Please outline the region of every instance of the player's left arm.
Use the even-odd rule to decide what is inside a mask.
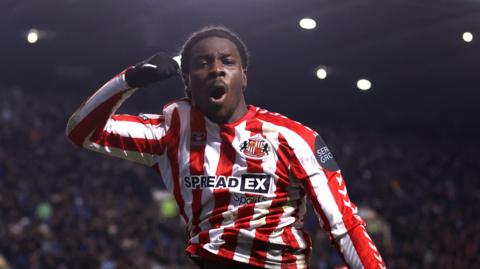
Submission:
[[[357,213],[357,208],[348,196],[345,182],[332,154],[319,135],[312,131],[311,134],[304,135],[294,144],[293,151],[292,171],[297,178],[301,179],[310,198],[324,230],[328,233],[332,243],[337,249],[349,268],[385,268],[385,264],[379,252],[374,243],[367,233],[363,219]]]

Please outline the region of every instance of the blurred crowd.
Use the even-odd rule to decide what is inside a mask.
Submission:
[[[17,87],[0,88],[0,268],[36,269],[59,268],[94,268],[109,269],[132,268],[196,268],[184,252],[186,241],[185,229],[177,214],[168,214],[161,202],[154,194],[163,188],[161,179],[149,168],[77,149],[66,140],[64,130],[67,119],[77,104],[65,102],[59,97],[28,93]],[[352,200],[361,208],[360,212],[367,221],[367,228],[374,238],[389,268],[480,268],[480,236],[478,232],[480,207],[480,160],[478,156],[480,141],[449,136],[448,132],[418,135],[413,129],[397,132],[358,130],[350,126],[324,126],[320,124],[317,128],[335,155],[344,175]],[[342,268],[342,262],[319,225],[313,210],[309,210],[304,223],[314,242],[311,269]]]

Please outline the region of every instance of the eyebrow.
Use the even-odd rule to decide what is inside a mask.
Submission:
[[[214,57],[214,55],[210,53],[208,54],[203,54],[197,55],[192,58],[196,59],[206,59]],[[220,56],[221,58],[228,57],[232,56],[232,53],[220,53]]]

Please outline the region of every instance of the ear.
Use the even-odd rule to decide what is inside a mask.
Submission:
[[[184,73],[182,73],[182,77],[184,82],[185,88],[184,90],[187,97],[190,98],[191,98],[191,91],[189,85],[189,81],[188,74]]]
[[[189,78],[187,73],[182,73],[182,77],[185,85],[187,87],[189,87]]]
[[[242,86],[243,90],[245,90],[247,86],[247,69],[243,69],[243,74],[242,74],[244,82]]]

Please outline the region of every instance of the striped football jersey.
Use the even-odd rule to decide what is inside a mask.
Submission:
[[[358,216],[356,207],[347,194],[345,183],[330,151],[316,132],[284,116],[250,105],[246,114],[236,122],[220,125],[211,121],[195,108],[187,98],[178,100],[165,106],[161,115],[141,114],[137,116],[114,114],[118,107],[138,89],[132,89],[126,84],[123,71],[104,85],[93,95],[87,99],[71,117],[67,126],[67,135],[74,144],[91,150],[143,164],[153,168],[161,177],[176,201],[181,215],[186,224],[189,241],[186,251],[190,256],[206,259],[227,259],[265,268],[308,268],[312,243],[303,228],[303,219],[306,212],[306,197],[310,199],[321,224],[349,268],[386,268],[384,263],[374,243],[366,232],[364,221]]]

